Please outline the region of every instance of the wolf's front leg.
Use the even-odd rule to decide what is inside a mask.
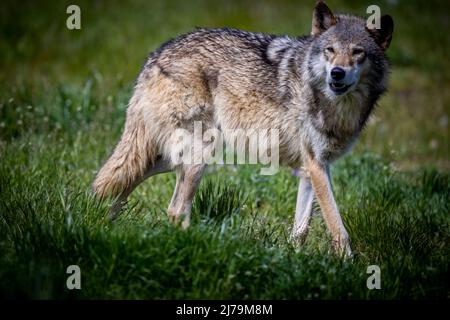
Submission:
[[[310,159],[307,163],[307,169],[310,175],[313,188],[326,224],[332,235],[334,245],[340,254],[344,254],[347,256],[351,256],[351,251],[348,233],[347,232],[344,226],[333,195],[330,177],[328,173],[328,166],[321,164],[314,159]]]
[[[302,244],[306,240],[313,211],[313,207],[314,193],[310,178],[307,172],[301,170],[297,199],[294,224],[291,235],[291,240],[298,244]]]

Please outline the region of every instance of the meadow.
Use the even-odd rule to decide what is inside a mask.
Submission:
[[[394,39],[388,53],[393,66],[389,91],[382,99],[356,147],[332,167],[335,196],[350,237],[355,255],[352,259],[343,259],[330,252],[330,240],[318,207],[306,244],[296,248],[288,241],[293,221],[298,181],[289,168],[283,168],[274,176],[262,176],[258,166],[215,166],[209,170],[195,199],[191,227],[184,231],[170,224],[165,212],[175,184],[175,175],[171,173],[153,177],[137,188],[118,220],[111,224],[107,218],[110,201],[100,202],[92,196],[90,186],[96,172],[111,152],[123,128],[125,113],[135,79],[147,56],[163,42],[196,27],[232,27],[269,33],[297,35],[308,34],[314,1],[217,1],[195,0],[196,1],[75,1],[81,8],[82,30],[68,30],[66,8],[72,1],[1,1],[0,10],[0,297],[30,299],[449,299],[450,225],[450,154],[449,127],[450,105],[450,39],[446,33],[450,26],[449,5],[444,1],[377,1],[383,13],[389,13],[395,21]],[[373,1],[330,1],[326,2],[334,11],[366,15],[365,10]],[[66,267],[77,264],[81,270],[82,290],[68,290]],[[369,290],[366,285],[368,265],[378,265],[381,269],[381,290]]]

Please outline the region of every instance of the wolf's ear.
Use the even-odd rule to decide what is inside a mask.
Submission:
[[[336,23],[336,19],[331,11],[325,3],[321,1],[318,1],[313,12],[312,27],[311,33],[314,37],[318,35],[325,31]]]
[[[369,32],[374,36],[375,40],[380,47],[384,50],[387,50],[390,45],[390,43],[392,39],[394,24],[393,19],[388,15],[383,15],[380,19],[380,29],[368,29]]]

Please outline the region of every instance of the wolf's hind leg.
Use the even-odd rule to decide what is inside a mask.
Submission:
[[[314,193],[310,178],[306,172],[302,169],[297,198],[295,217],[294,225],[292,231],[290,240],[298,244],[302,244],[305,241],[308,234],[309,227],[313,210]]]
[[[174,220],[175,216],[176,216],[177,202],[180,197],[180,192],[182,181],[183,179],[184,181],[184,171],[182,167],[182,165],[175,170],[176,174],[176,183],[174,191],[172,196],[171,201],[168,207],[167,212],[168,215],[171,220]]]
[[[127,201],[128,196],[131,194],[136,187],[150,177],[158,174],[168,172],[173,170],[173,169],[169,161],[161,158],[156,161],[153,166],[150,167],[146,172],[143,177],[138,179],[132,183],[130,187],[126,188],[118,197],[111,207],[109,214],[110,219],[112,220],[116,219],[121,210],[123,206]]]
[[[200,164],[198,165],[182,165],[177,168],[177,181],[172,199],[168,209],[169,218],[175,223],[181,222],[182,229],[186,229],[189,225],[193,199],[196,191],[200,183],[206,164]]]

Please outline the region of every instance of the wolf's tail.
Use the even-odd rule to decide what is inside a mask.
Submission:
[[[97,174],[92,187],[95,194],[101,198],[120,195],[123,191],[129,188],[143,177],[156,158],[156,147],[151,138],[144,119],[142,109],[140,109],[138,104],[132,101],[136,99],[132,99],[128,108],[125,127],[120,140],[110,157]]]

